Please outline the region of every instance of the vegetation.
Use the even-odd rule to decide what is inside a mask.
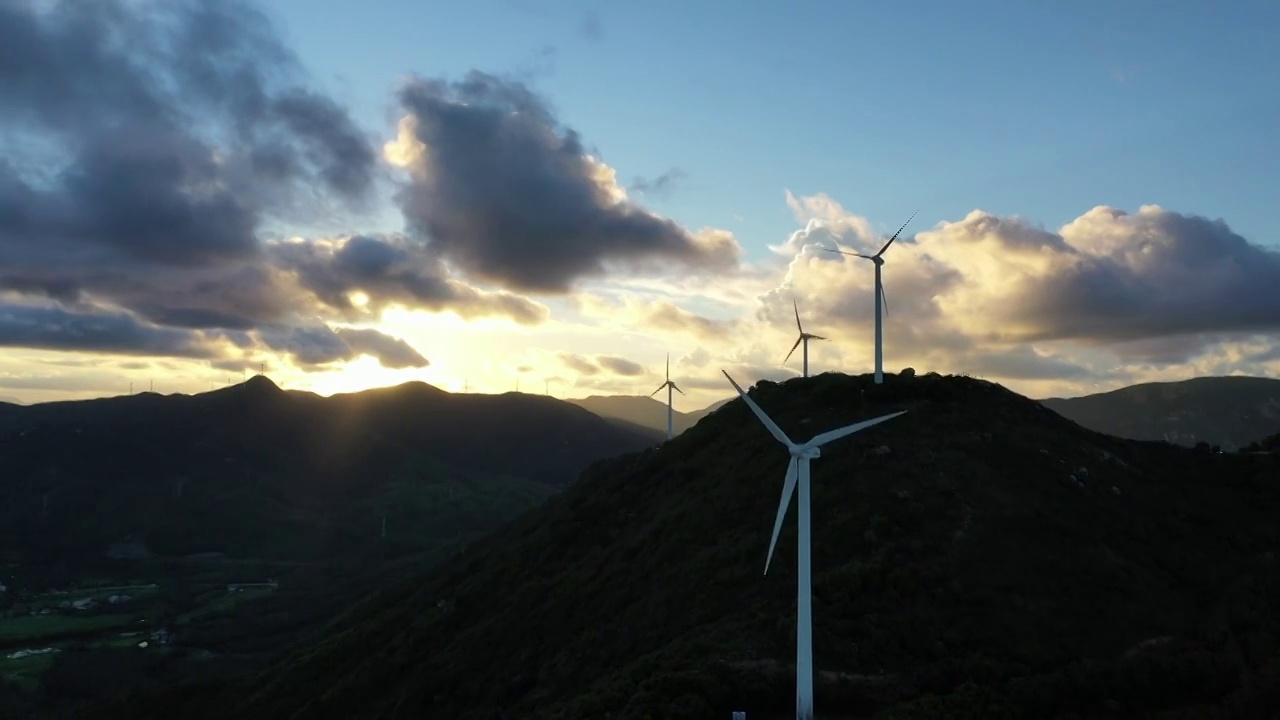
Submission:
[[[1280,619],[1277,615],[1280,467],[1272,455],[1198,453],[1166,444],[1118,440],[1080,427],[1038,404],[982,380],[931,375],[887,378],[884,386],[835,374],[760,385],[752,393],[786,431],[801,439],[852,420],[904,408],[909,414],[826,447],[813,467],[815,642],[818,708],[823,717],[956,718],[1264,717],[1280,705]],[[267,671],[237,682],[135,698],[101,710],[97,717],[160,718],[708,718],[744,709],[754,718],[786,717],[794,701],[795,511],[787,520],[770,576],[760,576],[787,458],[743,404],[736,400],[663,447],[597,464],[576,485],[427,573],[372,595],[329,625],[324,634]]]
[[[421,383],[328,398],[282,391],[262,376],[245,384],[197,396],[143,395],[26,407],[0,414],[0,545],[20,550],[29,564],[78,556],[177,556],[217,552],[231,557],[307,561],[382,551],[383,517],[388,541],[403,552],[439,548],[494,527],[542,501],[571,482],[590,462],[651,445],[652,439],[616,427],[572,405],[535,395],[451,395]]]
[[[1233,451],[1266,436],[1280,433],[1280,380],[1266,378],[1229,376],[1225,377],[1206,377],[1177,382],[1139,384],[1110,392],[1069,399],[1054,398],[1041,401],[1049,408],[1086,427],[1119,437],[1143,440],[1162,440],[1186,446],[1205,445]]]
[[[628,431],[567,403],[531,395],[451,395],[421,383],[329,398],[281,390],[261,376],[241,385],[193,397],[146,394],[81,402],[0,407],[0,580],[9,591],[0,593],[0,701],[16,692],[24,717],[74,711],[81,704],[119,695],[122,689],[172,686],[259,668],[368,593],[458,553],[465,545],[559,492],[593,461],[653,445],[652,435]],[[122,631],[166,628],[177,637],[175,646],[141,651]],[[59,652],[20,658],[6,664],[6,654],[50,647]],[[278,585],[227,592],[229,583],[262,583],[272,578]],[[93,610],[69,606],[90,597],[99,603]],[[128,595],[128,603],[108,604],[111,595]],[[110,663],[110,674],[93,668]]]

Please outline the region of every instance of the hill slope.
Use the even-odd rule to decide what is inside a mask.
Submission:
[[[608,419],[614,419],[660,432],[665,440],[667,413],[665,400],[639,396],[591,396],[586,398],[568,399],[567,402],[580,406],[595,414]],[[730,400],[726,399],[701,409],[688,412],[672,411],[672,424],[675,435],[679,435]]]
[[[617,427],[573,405],[536,395],[453,395],[421,383],[325,398],[307,393],[284,392],[262,376],[243,384],[195,396],[149,394],[11,408],[0,417],[0,541],[35,558],[101,553],[122,542],[140,551],[168,556],[217,551],[233,556],[301,560],[328,558],[380,540],[382,515],[387,515],[388,539],[418,548],[484,532],[570,484],[590,462],[652,445],[651,439]]]
[[[1121,441],[1081,428],[1037,404],[984,381],[926,376],[874,386],[868,377],[825,376],[757,386],[752,395],[797,440],[855,420],[903,408],[909,414],[826,447],[813,465],[815,642],[818,712],[826,718],[1051,717],[1174,717],[1173,710],[1233,704],[1244,718],[1280,703],[1280,625],[1273,611],[1280,580],[1274,553],[1280,499],[1272,457],[1199,454],[1167,445]],[[744,709],[753,718],[785,718],[794,708],[795,519],[790,512],[769,577],[760,577],[787,457],[739,400],[661,448],[595,465],[575,486],[422,577],[369,598],[331,626],[326,638],[240,686],[144,700],[106,712],[102,717],[377,718],[709,718]]]
[[[1139,384],[1109,392],[1068,399],[1052,398],[1040,401],[1046,406],[1083,426],[1118,437],[1146,440],[1162,440],[1188,446],[1203,442],[1231,451],[1280,431],[1280,379],[1232,376],[1228,377],[1206,377],[1177,382]]]

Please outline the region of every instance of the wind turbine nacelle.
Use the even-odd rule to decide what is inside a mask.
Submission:
[[[821,452],[819,447],[802,446],[798,446],[791,450],[790,454],[797,458],[803,458],[811,460],[821,457]]]

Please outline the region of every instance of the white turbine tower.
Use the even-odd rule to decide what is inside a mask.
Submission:
[[[872,255],[849,252],[837,249],[821,248],[827,251],[858,257],[872,261],[875,266],[875,352],[874,381],[877,385],[883,383],[883,324],[881,311],[883,306],[884,313],[888,314],[887,305],[883,289],[881,269],[884,263],[883,254],[896,239],[918,212],[916,212],[900,228],[879,251]]]
[[[798,311],[798,305],[793,297],[793,307],[795,314],[799,335],[798,339],[784,359],[783,364],[784,366],[797,347],[803,345],[802,355],[803,357],[803,377],[809,377],[808,366],[808,342],[810,339],[821,340],[826,340],[827,338],[807,333],[803,331]]]
[[[796,444],[781,430],[726,372],[722,371],[746,404],[776,439],[786,446],[791,457],[786,473],[782,495],[776,518],[765,567],[766,576],[792,494],[798,490],[798,568],[796,677],[797,720],[813,720],[812,600],[811,589],[810,526],[810,460],[820,457],[820,446],[901,415],[902,411],[878,417],[817,435],[806,443]]]
[[[666,363],[666,380],[649,396],[651,398],[664,388],[667,388],[667,440],[674,438],[673,427],[673,415],[672,400],[673,402],[672,390],[684,394],[675,383],[670,380],[669,371],[669,354],[668,352]]]

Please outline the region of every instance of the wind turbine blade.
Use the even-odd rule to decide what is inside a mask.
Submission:
[[[813,335],[809,335],[810,339],[827,340],[828,338],[821,336]]]
[[[795,312],[795,315],[798,329],[801,334],[803,334],[803,330],[798,312],[798,306],[795,299],[793,297],[793,308]]]
[[[789,507],[789,503],[796,489],[798,474],[798,459],[792,456],[787,469],[782,495],[778,509],[765,566],[764,575],[767,574],[786,513]]]
[[[887,302],[887,293],[885,292],[883,282],[881,282],[880,291],[881,300],[884,310],[886,317],[889,313]]]
[[[684,395],[683,391],[674,383],[672,383],[671,386],[675,391],[680,393],[680,394]]]
[[[665,374],[667,382],[670,380],[669,373],[669,351],[666,356],[666,372]]]
[[[795,344],[788,353],[784,360],[782,364],[785,365],[787,361],[799,346],[803,340],[803,335],[798,338]]]
[[[795,445],[785,434],[764,412],[732,378],[725,370],[721,371],[735,388],[741,397],[754,414],[758,417],[775,439],[791,448]]]
[[[878,257],[884,253],[887,249],[896,239],[918,212],[918,209],[900,228],[880,250],[876,253],[876,257]]]
[[[810,446],[818,447],[832,441],[868,428],[901,415],[907,411],[901,411],[875,418],[817,435],[806,444]]]
[[[659,386],[649,397],[651,397],[651,398],[664,388],[666,387],[666,386],[665,382],[664,384]]]

